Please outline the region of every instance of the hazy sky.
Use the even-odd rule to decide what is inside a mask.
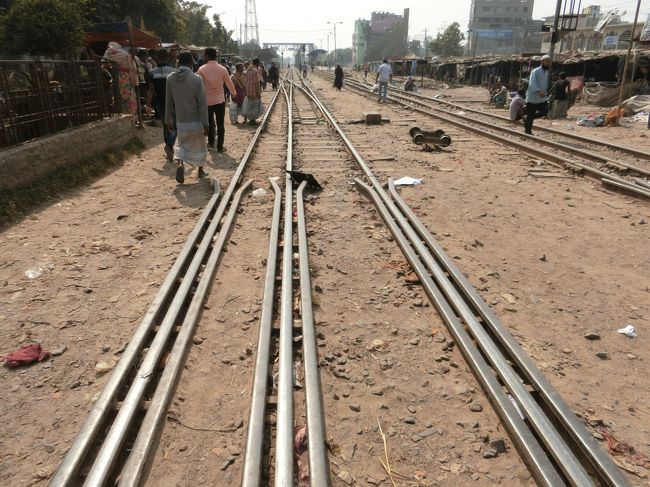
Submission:
[[[337,26],[337,47],[341,48],[350,47],[355,20],[359,18],[370,18],[371,11],[385,11],[400,13],[406,8],[410,8],[409,37],[423,40],[425,28],[434,33],[456,20],[464,31],[467,27],[471,0],[405,0],[401,1],[373,0],[326,0],[322,1],[308,0],[256,0],[257,13],[261,42],[312,42],[320,47],[327,48],[327,33],[332,31],[332,26],[327,24],[328,21],[339,21],[344,23]],[[216,0],[202,0],[212,8],[208,14],[221,14],[221,18],[228,29],[235,30],[237,25],[244,23],[244,0],[232,0],[228,2]],[[614,7],[628,10],[626,17],[632,19],[637,0],[583,0],[582,5],[599,5],[604,9]],[[557,0],[535,0],[533,19],[553,15]],[[648,0],[642,0],[640,19],[644,20],[650,10]],[[330,49],[334,49],[333,36],[330,36]],[[232,35],[238,40],[238,32]]]

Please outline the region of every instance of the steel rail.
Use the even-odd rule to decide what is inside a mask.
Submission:
[[[556,418],[560,421],[597,471],[612,485],[623,486],[628,484],[620,469],[615,465],[610,456],[603,451],[593,437],[584,427],[575,414],[504,326],[496,315],[432,235],[398,193],[391,178],[389,180],[389,192],[399,209],[446,273],[461,291],[474,310],[476,316],[480,316],[517,366],[529,381]]]
[[[246,487],[258,487],[262,481],[263,441],[265,419],[266,397],[268,386],[268,373],[270,362],[270,355],[273,320],[275,286],[278,252],[278,244],[282,199],[282,191],[274,179],[268,178],[274,192],[274,203],[269,243],[263,299],[259,324],[259,332],[250,410],[241,486]]]
[[[534,401],[528,392],[522,385],[519,379],[504,359],[501,363],[500,372],[506,375],[501,378],[508,383],[509,390],[522,394],[517,397],[518,403],[527,414],[533,423],[538,433],[558,463],[574,485],[592,485],[590,478],[539,407]],[[475,338],[482,338],[488,351],[492,351],[494,356],[500,355],[499,351],[463,301],[450,283],[445,281],[444,272],[438,267],[439,284],[456,298],[452,302],[465,321],[473,332]],[[381,186],[374,177],[368,167],[342,131],[329,112],[325,109],[324,114],[328,120],[335,128],[348,147],[362,169],[373,183],[373,187],[387,206],[393,208],[393,213],[397,214],[397,209]],[[426,258],[427,252],[422,243],[408,223],[404,228],[414,245],[422,251],[422,256]],[[427,263],[433,265],[431,271],[435,271],[436,265],[432,258]],[[312,92],[317,104],[325,108]],[[583,430],[583,425],[577,425]],[[589,435],[585,430],[584,434]]]
[[[197,223],[147,311],[145,315],[107,381],[92,409],[87,416],[81,428],[49,485],[55,487],[62,487],[71,485],[78,470],[113,405],[117,400],[117,396],[155,324],[161,317],[165,305],[172,295],[180,278],[194,253],[196,246],[216,208],[220,193],[220,188],[217,184],[213,195],[203,211]]]
[[[595,139],[577,134],[570,134],[551,127],[535,126],[536,130],[544,131],[582,142],[598,145],[622,152],[626,152],[635,156],[650,160],[650,153],[633,147],[619,145],[599,139]],[[419,93],[407,92],[400,88],[389,86],[389,90],[397,92],[409,97],[424,99],[470,112],[510,122],[510,118],[464,106],[457,103],[442,99],[432,97]],[[358,84],[369,84],[361,80],[355,79]]]
[[[292,181],[290,175],[285,173],[285,192],[283,232],[282,277],[280,304],[280,323],[278,381],[278,397],[276,431],[275,462],[275,487],[291,487],[293,483],[293,468],[294,464],[293,451],[293,315],[293,198]],[[293,138],[292,115],[292,85],[289,84],[290,93],[282,86],[287,105],[288,143],[287,150],[286,171],[292,170],[292,142]]]
[[[603,179],[607,179],[618,183],[625,186],[625,189],[638,196],[646,197],[646,192],[638,190],[635,186],[631,185],[625,180],[585,164],[572,160],[570,160],[558,155],[544,151],[521,142],[507,138],[491,132],[487,132],[481,129],[453,119],[435,112],[407,104],[397,101],[397,103],[407,107],[414,111],[439,119],[456,126],[466,131],[472,132],[482,136],[494,139],[507,145],[516,147],[522,151],[547,160],[555,162],[567,168],[577,171],[585,172],[598,178],[604,184]],[[360,94],[368,96],[370,92],[362,88],[351,88],[352,91],[358,90]],[[396,100],[389,95],[388,99]],[[472,118],[467,120],[471,122]]]
[[[448,330],[469,364],[482,387],[487,392],[491,402],[512,438],[519,438],[515,443],[525,462],[532,471],[534,477],[541,486],[554,487],[565,484],[563,480],[547,457],[541,446],[503,389],[493,370],[478,349],[453,310],[416,253],[379,195],[377,190],[356,179],[355,182],[371,199],[405,256],[420,279],[424,288],[447,326]]]
[[[650,176],[650,171],[645,169],[634,166],[628,163],[616,161],[608,157],[586,150],[568,145],[564,143],[544,138],[540,138],[529,134],[522,133],[514,129],[475,118],[468,117],[457,113],[453,113],[427,104],[421,101],[412,99],[393,90],[393,96],[398,99],[413,103],[418,103],[425,107],[435,111],[440,112],[460,118],[469,122],[473,122],[482,126],[492,129],[497,129],[515,136],[524,137],[525,139],[532,140],[543,145],[590,159],[604,164],[620,171],[631,171],[646,176]]]
[[[214,276],[227,239],[230,234],[242,196],[250,187],[253,181],[249,180],[240,187],[235,194],[224,222],[215,240],[213,248],[203,269],[201,277],[175,341],[160,379],[129,456],[120,476],[119,487],[138,487],[144,484],[149,473],[163,428],[167,411],[176,389],[190,347],[193,334],[201,315],[202,308],[213,282]]]
[[[306,410],[310,487],[329,487],[331,484],[325,432],[325,419],[320,378],[315,324],[314,323],[311,282],[309,260],[309,250],[307,240],[307,231],[303,193],[307,183],[303,181],[298,188],[296,196],[299,252],[302,331]]]
[[[215,189],[219,190],[211,199],[161,287],[107,382],[67,453],[61,465],[49,485],[53,487],[66,487],[78,485],[77,473],[105,422],[117,399],[117,395],[123,387],[124,383],[156,322],[163,320],[145,359],[149,358],[149,369],[144,372],[144,361],[136,378],[144,386],[148,383],[158,360],[153,360],[154,355],[160,356],[161,350],[154,349],[154,342],[159,349],[165,343],[181,309],[204,256],[201,252],[206,250],[224,213],[226,204],[230,199],[274,107],[278,94],[276,93],[261,123],[253,137],[218,207],[214,209],[220,194],[219,185]],[[114,422],[109,435],[114,431],[110,447],[116,449],[112,454],[105,450],[102,469],[96,470],[98,485],[102,485],[100,479],[105,479],[125,435],[124,426],[118,426],[116,431]],[[117,416],[127,414],[132,418],[133,408],[138,404],[131,404],[125,401]],[[211,215],[213,219],[204,234],[203,229]],[[181,284],[176,288],[181,272],[186,268]],[[202,234],[203,238],[198,250],[194,250]],[[171,300],[169,305],[165,311],[162,306]],[[141,398],[142,389],[135,393]],[[99,470],[104,472],[98,476]],[[97,457],[93,466],[97,464]]]

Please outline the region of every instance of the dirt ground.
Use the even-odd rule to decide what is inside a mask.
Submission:
[[[647,373],[650,290],[649,202],[619,194],[581,177],[538,179],[529,176],[530,157],[391,105],[381,105],[348,91],[336,93],[326,81],[312,78],[310,82],[340,121],[359,118],[362,112],[379,111],[393,123],[374,127],[342,124],[379,179],[408,176],[424,179],[423,185],[401,190],[405,198],[575,411],[645,455],[650,455],[650,378]],[[386,434],[390,465],[401,474],[397,485],[533,485],[533,480],[421,288],[408,283],[404,258],[371,206],[349,183],[358,172],[325,127],[308,120],[297,128],[296,167],[314,174],[325,189],[307,205],[311,265],[333,485],[390,485],[378,459],[385,453],[377,422]],[[45,484],[58,465],[107,377],[96,372],[97,362],[115,363],[211,194],[209,185],[188,174],[186,185],[176,187],[172,166],[164,164],[159,129],[146,129],[147,150],[92,186],[76,190],[0,234],[4,251],[0,271],[0,352],[6,353],[33,339],[58,356],[25,369],[0,368],[0,385],[7,394],[0,408],[0,482],[15,485]],[[237,485],[240,481],[272,202],[271,192],[262,198],[246,197],[215,281],[165,429],[148,486]],[[267,176],[280,176],[285,162],[278,112],[248,175],[268,191]],[[211,173],[226,185],[253,131],[227,125],[227,155],[215,155]],[[407,136],[410,125],[445,129],[455,141],[442,153],[424,153]],[[575,129],[650,150],[644,124],[602,129]],[[623,454],[633,485],[648,485],[646,468],[631,465]],[[494,458],[482,457],[494,440],[504,440],[508,451]],[[474,88],[446,90],[463,99],[485,96]],[[639,337],[627,338],[615,330],[633,324]],[[27,278],[24,271],[39,266],[44,270],[36,279]],[[302,115],[309,111],[305,101],[298,105]],[[296,425],[305,422],[297,407]]]

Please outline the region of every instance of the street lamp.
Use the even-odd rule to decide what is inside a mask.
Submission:
[[[334,62],[337,63],[338,61],[338,55],[336,43],[336,26],[337,24],[341,24],[344,22],[337,21],[333,21],[331,22],[327,22],[327,24],[332,24],[333,26],[334,40],[334,54],[335,52]]]

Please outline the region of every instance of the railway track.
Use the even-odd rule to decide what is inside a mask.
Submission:
[[[409,93],[390,87],[388,99],[400,105],[466,130],[502,143],[576,173],[587,175],[600,181],[605,185],[617,188],[639,197],[650,198],[650,191],[648,187],[650,175],[650,164],[639,159],[650,159],[650,153],[604,141],[595,140],[545,127],[539,127],[553,135],[548,137],[541,138],[524,134],[519,130],[512,128],[512,124],[503,117],[496,117],[481,111],[419,94]],[[346,86],[352,91],[365,96],[374,97],[370,90],[371,84],[348,77]],[[318,73],[330,81],[332,75]],[[592,145],[591,150],[584,148],[586,144]]]
[[[283,102],[287,115],[283,125],[286,138],[286,171],[316,168],[323,162],[315,151],[302,151],[307,141],[327,154],[335,152],[349,165],[356,186],[372,203],[403,252],[507,430],[538,485],[628,486],[628,481],[530,359],[446,253],[401,198],[390,180],[386,191],[329,110],[308,86],[289,77],[277,93],[223,196],[215,193],[98,399],[50,485],[55,486],[145,485],[172,396],[175,391],[201,308],[216,271],[223,246],[231,230],[241,198],[251,183],[239,184],[274,109]],[[292,486],[300,472],[293,463],[296,417],[305,416],[310,486],[319,487],[331,485],[325,437],[325,414],[320,384],[317,336],[314,320],[305,205],[306,182],[302,182],[294,193],[294,184],[288,173],[284,173],[284,195],[276,179],[269,179],[274,194],[266,268],[241,485],[248,487],[261,485]],[[304,371],[304,387],[296,387],[294,373],[297,362]],[[278,420],[266,421],[271,411]]]

